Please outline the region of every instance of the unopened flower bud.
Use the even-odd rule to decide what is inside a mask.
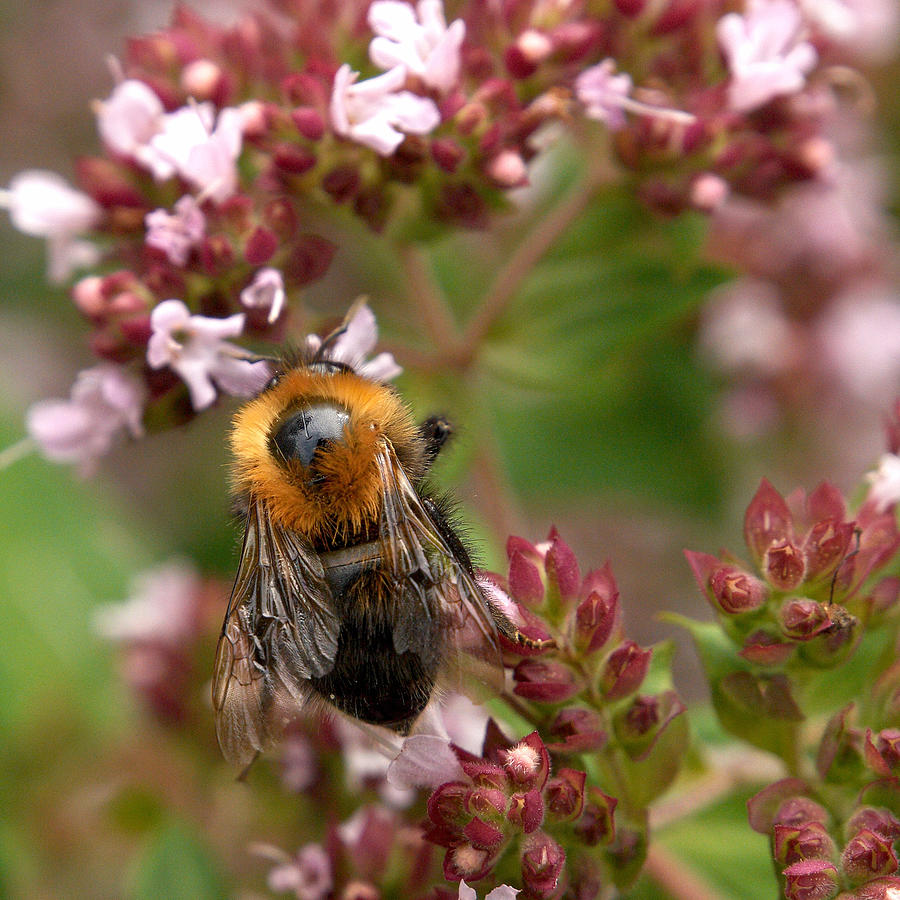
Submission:
[[[348,883],[343,890],[340,896],[342,900],[381,900],[382,895],[378,889],[373,885],[365,882],[354,881]]]
[[[538,832],[523,841],[522,866],[523,884],[532,895],[539,898],[549,898],[556,889],[565,863],[565,850],[548,835],[542,832]]]
[[[427,808],[429,819],[437,825],[448,827],[462,827],[469,818],[465,805],[467,796],[470,792],[469,786],[460,782],[449,782],[439,786],[429,797]]]
[[[862,829],[846,845],[841,855],[841,867],[846,877],[854,884],[859,884],[877,877],[886,876],[897,873],[898,859],[893,847],[893,840],[870,830]]]
[[[504,839],[503,831],[498,827],[477,818],[474,818],[462,828],[462,833],[474,847],[482,849],[494,849],[500,846]]]
[[[703,173],[692,182],[689,195],[691,203],[698,210],[709,213],[713,212],[723,205],[729,194],[729,187],[727,182],[720,177],[709,173]]]
[[[106,302],[103,290],[103,278],[99,276],[88,276],[78,281],[72,288],[72,296],[76,306],[83,315],[93,319],[99,318],[106,310]]]
[[[826,828],[820,822],[810,822],[800,825],[775,824],[773,836],[773,853],[775,861],[785,867],[801,860],[813,858],[830,859],[835,849],[834,843]]]
[[[647,0],[614,0],[614,4],[618,12],[624,16],[630,18],[635,18],[643,12],[647,4]]]
[[[804,542],[803,547],[806,563],[806,580],[812,580],[830,575],[846,556],[853,537],[854,527],[853,522],[843,522],[827,519],[814,524]]]
[[[505,188],[510,188],[524,185],[527,181],[528,172],[527,167],[522,157],[517,151],[506,149],[496,154],[487,164],[485,170],[487,175],[499,186]]]
[[[840,880],[837,868],[830,862],[821,858],[797,861],[785,869],[783,873],[785,880],[785,897],[789,900],[829,900],[837,895],[839,891]]]
[[[457,112],[455,119],[457,128],[462,135],[469,135],[476,131],[488,118],[488,113],[483,104],[476,101],[468,103]]]
[[[593,592],[577,606],[575,617],[575,640],[579,649],[587,653],[592,653],[602,649],[610,639],[620,619],[620,607],[617,593],[604,596],[597,592]]]
[[[862,830],[868,830],[892,841],[900,837],[900,821],[889,810],[871,807],[862,807],[847,822],[845,834],[851,836]]]
[[[241,116],[241,130],[244,138],[251,140],[263,137],[267,132],[269,123],[266,104],[256,100],[251,100],[240,105],[239,109]]]
[[[784,634],[793,640],[800,641],[808,641],[820,633],[830,625],[829,613],[822,604],[810,599],[802,598],[791,598],[784,601],[779,614],[782,629]]]
[[[608,844],[615,838],[615,828],[614,815],[618,800],[604,793],[599,788],[591,787],[588,791],[586,804],[581,818],[575,826],[575,831],[581,841],[588,846],[595,846],[599,844]]]
[[[756,610],[765,604],[768,592],[764,584],[758,579],[734,566],[722,566],[710,573],[709,586],[717,606],[725,614],[738,614]]]
[[[545,800],[548,813],[557,821],[570,821],[579,817],[583,811],[585,798],[584,794],[586,779],[586,772],[567,768],[560,768],[554,777],[549,780],[545,788]]]
[[[509,559],[509,572],[508,581],[511,595],[517,602],[526,606],[535,606],[541,603],[544,597],[545,588],[541,574],[537,566],[521,552],[514,550]]]
[[[251,266],[261,266],[269,262],[278,248],[278,240],[276,235],[268,229],[261,227],[256,227],[245,243],[244,252],[244,258]]]
[[[184,91],[197,100],[220,99],[219,95],[222,89],[224,76],[221,68],[215,63],[208,59],[198,59],[188,64],[181,73],[181,85]]]
[[[528,658],[521,661],[514,670],[513,677],[516,683],[513,691],[516,695],[546,703],[561,703],[577,694],[582,686],[571,669],[559,661],[536,658]]]
[[[314,167],[317,161],[314,153],[304,147],[297,144],[282,142],[273,150],[273,161],[277,168],[288,175],[302,175]]]
[[[315,107],[307,106],[300,106],[291,111],[291,118],[299,133],[309,140],[316,141],[320,140],[325,132],[325,122],[323,116]]]
[[[776,588],[783,591],[795,590],[803,581],[806,573],[806,564],[803,552],[792,540],[782,540],[771,544],[764,555],[762,567],[768,582]]]
[[[792,533],[792,516],[784,499],[767,480],[763,479],[757,491],[746,510],[744,524],[744,534],[747,545],[754,557],[754,561],[761,564],[764,556],[773,543],[789,540]]]
[[[603,728],[603,724],[599,716],[591,710],[575,707],[565,707],[558,712],[549,729],[551,735],[561,738],[560,742],[548,745],[548,749],[556,753],[580,753],[601,749],[607,741],[607,735]]]
[[[607,700],[617,700],[636,692],[646,676],[653,650],[642,648],[634,641],[627,641],[621,646],[614,650],[604,665],[600,680],[600,687]]]
[[[519,36],[514,44],[506,50],[504,57],[507,70],[513,78],[522,79],[532,75],[553,50],[553,43],[544,33],[533,29],[526,29]]]
[[[548,588],[555,588],[560,600],[566,605],[577,597],[581,582],[580,572],[576,556],[568,545],[553,528],[549,535],[550,546],[546,554],[544,563],[548,581]]]
[[[523,793],[514,793],[510,799],[506,815],[507,820],[512,824],[521,829],[524,834],[532,834],[542,823],[544,815],[544,804],[540,790],[531,790]]]

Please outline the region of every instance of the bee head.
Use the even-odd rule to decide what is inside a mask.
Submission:
[[[347,428],[350,418],[349,412],[338,404],[331,402],[316,402],[289,413],[270,436],[270,449],[273,454],[285,460],[296,460],[309,470],[317,453],[326,452],[329,446],[345,442]]]

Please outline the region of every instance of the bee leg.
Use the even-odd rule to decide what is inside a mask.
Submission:
[[[440,451],[454,432],[452,424],[442,416],[432,416],[419,426],[419,431],[425,445],[425,461],[426,469],[429,469]]]
[[[491,602],[489,598],[485,598],[493,619],[500,633],[509,640],[524,648],[536,650],[551,649],[557,647],[554,639],[535,639],[523,634],[511,619]]]

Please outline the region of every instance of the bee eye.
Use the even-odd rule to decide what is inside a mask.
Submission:
[[[267,391],[277,386],[283,377],[283,373],[277,371],[269,380],[264,387],[262,391]]]
[[[343,408],[331,403],[317,403],[303,408],[290,414],[271,437],[270,442],[274,449],[283,459],[296,459],[305,466],[309,466],[317,449],[322,445],[343,441],[346,427],[350,414]]]

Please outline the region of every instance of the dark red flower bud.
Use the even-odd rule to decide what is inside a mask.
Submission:
[[[297,144],[283,142],[274,148],[272,155],[275,166],[281,171],[289,175],[301,175],[313,168],[316,163],[316,155],[310,150]]]
[[[775,861],[783,866],[787,866],[801,860],[815,858],[830,859],[835,849],[834,843],[825,826],[818,822],[810,822],[802,825],[775,824],[774,828],[773,841],[773,853]]]
[[[436,164],[443,170],[451,174],[455,172],[466,156],[466,151],[461,145],[451,138],[439,138],[431,141],[431,155]]]
[[[522,867],[522,876],[524,885],[531,894],[539,898],[550,898],[556,889],[565,863],[565,853],[562,847],[548,835],[542,832],[538,832],[523,840]]]
[[[80,158],[76,165],[77,178],[81,188],[93,198],[97,203],[106,208],[121,207],[128,207],[142,210],[146,209],[147,202],[140,192],[131,183],[125,174],[125,170],[117,163],[101,157]]]
[[[604,666],[600,679],[600,688],[607,700],[621,699],[637,691],[646,676],[652,655],[652,649],[644,649],[633,641],[627,641],[611,653]]]
[[[772,542],[764,556],[762,566],[765,576],[769,583],[780,590],[787,591],[795,589],[803,582],[806,572],[806,563],[803,552],[796,544],[789,540]]]
[[[244,253],[245,260],[251,265],[256,266],[266,265],[278,249],[278,239],[272,231],[262,227],[256,227],[245,244]]]
[[[539,658],[528,658],[522,660],[516,667],[513,674],[515,682],[514,693],[519,696],[546,703],[560,703],[572,697],[580,691],[582,686],[571,669],[558,661]]]
[[[831,574],[846,556],[854,534],[854,524],[829,519],[815,523],[802,544],[806,562],[806,580],[814,580]]]
[[[510,557],[508,582],[511,596],[519,603],[526,606],[536,606],[543,601],[545,592],[544,583],[537,565],[520,552],[514,551]]]
[[[609,844],[615,838],[615,827],[614,814],[618,802],[616,798],[610,797],[595,787],[591,787],[588,791],[584,811],[574,830],[582,842],[589,846],[594,846],[600,844]]]
[[[760,580],[734,566],[720,566],[711,573],[709,579],[709,587],[717,608],[727,614],[738,614],[756,610],[765,604],[768,594],[766,587]]]
[[[744,528],[745,541],[753,556],[755,562],[760,563],[772,543],[790,540],[792,533],[792,516],[785,500],[766,479],[763,479],[745,513]]]
[[[200,248],[200,259],[205,271],[211,276],[215,276],[224,273],[233,266],[235,255],[233,246],[227,237],[221,234],[207,236],[203,241]]]
[[[555,753],[579,753],[602,749],[608,739],[600,717],[591,710],[575,707],[568,707],[560,710],[549,729],[550,734],[563,740],[546,746]]]
[[[848,842],[841,855],[841,864],[844,874],[856,885],[881,876],[887,876],[897,872],[898,859],[893,847],[893,840],[868,829],[862,829]]]
[[[429,797],[427,808],[429,819],[437,825],[453,829],[461,826],[470,818],[466,809],[466,799],[470,791],[469,786],[461,782],[449,782],[439,786]]]
[[[841,491],[835,486],[829,482],[823,480],[806,499],[806,508],[810,521],[817,522],[830,519],[840,523],[846,518],[846,505]]]
[[[477,817],[486,821],[500,821],[508,805],[506,793],[500,789],[492,788],[476,788],[465,795],[465,807],[466,811]]]
[[[585,797],[584,793],[586,780],[586,772],[567,768],[561,768],[554,777],[549,780],[545,788],[545,800],[548,813],[557,821],[570,821],[579,817],[583,812]]]
[[[271,229],[281,240],[289,240],[296,234],[297,226],[297,216],[292,203],[285,197],[277,197],[267,203],[262,212],[262,219],[267,228]]]
[[[606,28],[602,22],[591,19],[564,22],[554,28],[550,34],[553,45],[554,58],[567,63],[577,62],[598,49],[604,41]]]
[[[646,6],[647,0],[614,0],[614,4],[619,13],[630,18],[636,18],[643,12]]]
[[[318,235],[309,233],[300,235],[296,240],[290,252],[290,256],[283,268],[283,273],[286,284],[296,288],[313,282],[324,276],[330,265],[337,248],[334,243]]]
[[[482,849],[495,849],[503,842],[504,836],[503,831],[496,826],[475,818],[463,827],[462,832],[465,837],[474,847]]]
[[[307,106],[301,106],[291,111],[291,118],[300,134],[312,141],[318,141],[323,137],[325,130],[325,122],[323,116],[315,107]]]
[[[597,592],[593,592],[579,604],[575,616],[575,637],[577,648],[587,654],[601,650],[611,638],[621,619],[618,595],[604,596]]]
[[[554,527],[549,534],[550,546],[545,558],[545,567],[549,586],[555,587],[561,600],[566,604],[577,596],[581,582],[581,578],[577,559],[573,551],[561,538]]]
[[[544,816],[544,807],[542,795],[538,789],[525,792],[513,794],[510,800],[506,816],[508,821],[522,830],[526,834],[530,834],[540,827]]]
[[[808,785],[800,778],[787,778],[769,785],[749,799],[747,803],[749,824],[754,831],[767,835],[771,833],[775,824],[803,824],[815,821],[827,824],[828,815],[824,808],[807,797]]]
[[[889,728],[881,730],[875,739],[871,730],[867,728],[865,744],[865,756],[867,764],[878,774],[884,776],[900,774],[900,729]]]
[[[787,599],[782,605],[780,612],[780,620],[783,632],[788,637],[797,641],[808,641],[827,628],[831,624],[828,610],[821,604],[814,600],[802,598]]]
[[[869,830],[891,841],[896,840],[900,835],[900,821],[887,809],[871,807],[863,807],[851,816],[847,823],[845,833],[851,836],[862,830]]]
[[[780,641],[774,636],[765,631],[757,630],[748,635],[739,654],[741,656],[750,662],[760,666],[778,667],[782,665],[794,651],[794,644]]]
[[[785,879],[785,897],[789,900],[829,900],[839,892],[840,880],[837,869],[831,862],[821,859],[812,859],[795,862],[783,871]]]
[[[321,184],[324,191],[330,195],[335,202],[342,203],[355,196],[361,185],[361,178],[358,168],[352,165],[342,165],[334,168],[323,176]]]

